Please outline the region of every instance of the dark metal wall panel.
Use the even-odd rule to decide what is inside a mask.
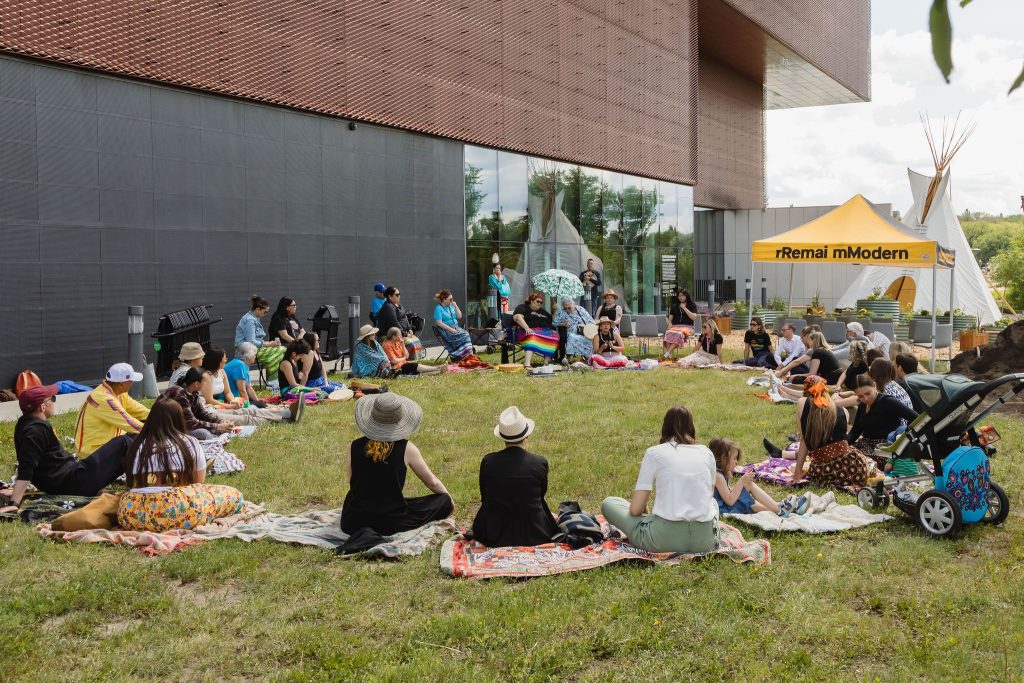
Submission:
[[[699,180],[694,189],[694,203],[698,206],[712,208],[758,208],[764,206],[765,189],[764,170],[765,166],[763,89],[760,83],[750,81],[735,71],[709,60],[700,59]]]
[[[214,343],[230,350],[235,326],[254,291],[275,303],[283,294],[298,299],[303,320],[322,303],[333,303],[343,311],[349,295],[360,294],[367,311],[373,282],[380,280],[402,287],[406,307],[429,316],[433,292],[444,286],[464,298],[463,147],[461,143],[362,124],[355,131],[336,119],[119,79],[0,55],[0,111],[18,110],[16,125],[0,118],[0,290],[13,305],[0,309],[0,387],[11,385],[16,373],[31,366],[46,381],[100,378],[105,368],[127,356],[127,306],[144,305],[147,334],[155,331],[159,314],[202,303],[214,304],[213,315],[226,319],[212,328]],[[58,121],[93,134],[68,137]]]
[[[475,0],[471,2],[355,0],[333,3],[250,0],[199,3],[122,0],[0,0],[0,50],[416,131],[687,184],[697,180],[697,0]],[[117,107],[122,114],[139,116],[144,103],[98,91],[81,73],[56,75],[40,94],[73,108]],[[179,92],[154,93],[151,104],[155,120],[183,126],[199,125],[201,104]],[[285,140],[282,113],[268,110],[245,120],[245,134]],[[311,145],[312,128],[297,140]]]

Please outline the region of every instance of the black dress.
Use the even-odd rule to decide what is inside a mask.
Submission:
[[[351,455],[352,476],[349,491],[342,506],[341,529],[350,535],[361,529],[369,528],[384,536],[420,527],[432,521],[445,519],[453,511],[450,495],[442,493],[406,499],[403,492],[407,469],[404,458],[408,441],[381,442],[362,437],[352,442]]]
[[[474,521],[472,531],[475,539],[486,546],[492,547],[545,544],[560,531],[544,498],[547,490],[548,466],[546,459],[517,446],[509,446],[503,450],[486,455],[481,462],[479,480],[482,503]]]

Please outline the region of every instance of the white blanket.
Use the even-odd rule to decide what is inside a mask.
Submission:
[[[841,505],[837,503],[833,492],[827,492],[823,497],[809,492],[810,505],[805,515],[794,515],[784,518],[770,512],[765,511],[752,514],[729,514],[723,515],[767,531],[800,531],[814,534],[841,531],[893,519],[890,515],[870,513],[856,505]]]

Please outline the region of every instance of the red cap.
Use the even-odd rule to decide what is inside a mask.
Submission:
[[[29,413],[35,410],[49,399],[59,393],[59,388],[55,385],[42,385],[30,387],[25,389],[18,395],[19,405],[23,413]]]

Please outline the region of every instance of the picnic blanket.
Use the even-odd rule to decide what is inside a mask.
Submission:
[[[830,491],[821,496],[811,493],[807,493],[810,502],[808,512],[803,515],[791,515],[784,518],[767,511],[750,514],[727,514],[726,516],[767,531],[798,531],[815,534],[843,531],[893,519],[890,515],[873,514],[855,505],[841,505],[836,502],[835,494]]]
[[[791,473],[796,461],[780,458],[770,457],[765,460],[748,465],[737,466],[734,470],[734,475],[741,476],[749,470],[753,470],[755,478],[778,486],[790,486],[805,485],[811,482],[806,477],[796,482],[791,481]]]
[[[207,540],[225,538],[234,538],[247,542],[269,538],[281,542],[315,546],[335,551],[349,538],[341,529],[341,508],[328,510],[313,510],[294,515],[283,515],[265,512],[240,523],[220,525],[218,519],[213,524],[195,529],[195,535]],[[363,552],[362,557],[377,557],[393,559],[398,557],[419,555],[438,537],[450,531],[458,531],[453,519],[449,518],[390,536],[382,543]]]
[[[57,541],[80,543],[107,543],[130,545],[151,556],[177,551],[209,540],[235,538],[246,542],[267,539],[334,550],[343,544],[349,538],[340,528],[341,509],[309,511],[295,515],[283,515],[267,512],[263,506],[246,501],[238,514],[218,519],[208,525],[197,527],[192,531],[174,530],[161,533],[95,529],[72,532],[53,531],[49,524],[38,524],[37,531],[42,537]],[[387,537],[384,542],[362,553],[363,557],[395,558],[420,554],[438,537],[449,531],[458,531],[453,519],[448,519]]]
[[[770,564],[771,560],[770,543],[764,540],[745,541],[741,533],[734,527],[720,522],[721,543],[717,550],[706,554],[654,553],[636,548],[621,540],[610,539],[598,544],[575,550],[567,544],[550,543],[539,546],[521,546],[490,548],[460,537],[447,540],[441,548],[440,566],[443,573],[451,577],[477,579],[501,577],[528,578],[587,570],[619,562],[632,561],[647,564],[674,565],[714,555],[727,557],[738,563]],[[606,534],[611,529],[602,516],[597,516]]]
[[[231,437],[227,434],[222,434],[212,439],[201,441],[208,468],[212,466],[212,474],[223,474],[244,471],[246,467],[243,461],[234,454],[225,449],[225,445]]]
[[[37,523],[50,521],[66,513],[83,507],[95,499],[95,496],[79,496],[56,494],[47,494],[38,492],[26,496],[19,509],[0,513],[0,521],[19,521],[27,523]],[[0,503],[0,507],[5,507],[7,503]]]

